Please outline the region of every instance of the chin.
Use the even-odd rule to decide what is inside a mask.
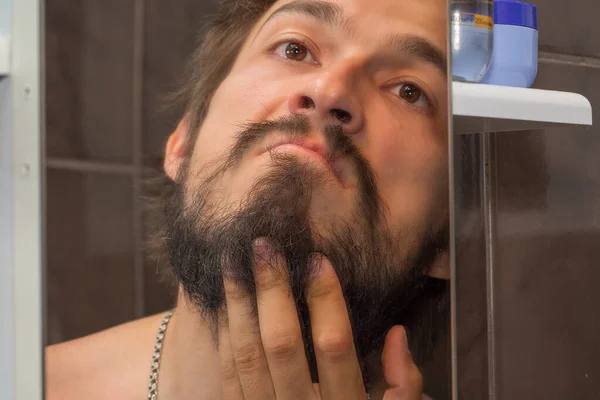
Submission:
[[[263,182],[280,183],[271,185],[273,190],[278,191],[283,197],[288,189],[295,196],[310,195],[310,217],[316,221],[331,220],[351,214],[352,210],[350,206],[356,194],[345,189],[330,171],[315,163],[306,161],[294,156],[275,157],[271,154],[264,153],[259,156],[247,161],[236,168],[228,170],[224,173],[216,193],[223,195],[220,203],[236,205],[243,204],[253,201],[257,190],[257,184]],[[282,167],[281,158],[294,160],[296,174],[301,174],[309,179],[302,179],[303,187],[290,187],[298,184],[299,181],[291,182]],[[288,181],[290,186],[285,185]]]

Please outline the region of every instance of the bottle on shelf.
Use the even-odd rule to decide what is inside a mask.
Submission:
[[[493,22],[494,0],[450,0],[451,32],[452,76],[455,81],[478,83],[483,78],[487,71],[491,61],[493,46]]]

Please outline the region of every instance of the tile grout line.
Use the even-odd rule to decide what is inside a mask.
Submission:
[[[70,171],[84,173],[101,173],[133,176],[135,169],[132,165],[99,161],[92,161],[79,159],[57,158],[50,157],[46,159],[46,167],[51,170],[55,170]]]
[[[588,56],[570,55],[572,54],[559,53],[548,51],[539,51],[538,58],[540,63],[549,64],[566,65],[591,68],[600,69],[600,57]]]

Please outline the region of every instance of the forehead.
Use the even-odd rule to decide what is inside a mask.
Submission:
[[[254,29],[260,28],[266,21],[280,16],[279,11],[295,4],[314,5],[318,6],[323,4],[338,11],[332,17],[342,19],[342,25],[355,40],[362,42],[370,42],[390,34],[409,34],[419,36],[429,41],[445,53],[447,37],[447,10],[446,0],[278,0],[264,15]],[[282,14],[293,16],[303,14],[294,12]]]

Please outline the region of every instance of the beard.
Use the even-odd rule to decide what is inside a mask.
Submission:
[[[211,167],[212,171],[198,187],[191,188],[189,160],[184,163],[173,193],[166,203],[164,235],[172,270],[185,295],[210,324],[216,339],[218,317],[226,308],[223,275],[227,276],[253,299],[256,308],[256,297],[253,273],[253,241],[260,237],[267,238],[285,258],[291,291],[296,305],[307,357],[313,380],[317,382],[317,367],[311,336],[310,317],[306,300],[306,290],[312,275],[310,259],[317,253],[327,257],[333,266],[340,282],[349,314],[358,358],[363,365],[372,356],[379,356],[388,329],[402,323],[411,334],[411,322],[429,287],[428,269],[437,256],[448,247],[448,227],[438,230],[406,227],[405,232],[427,232],[418,238],[391,234],[383,222],[382,205],[372,169],[339,126],[327,126],[323,133],[332,155],[348,157],[356,167],[358,182],[354,212],[346,218],[320,222],[318,231],[310,212],[312,199],[332,176],[295,157],[271,151],[271,162],[267,173],[255,181],[238,208],[224,211],[216,198],[218,185],[225,172],[236,166],[250,147],[275,130],[297,136],[307,136],[311,130],[309,120],[299,114],[273,121],[248,125],[240,132],[225,161]],[[416,249],[407,243],[421,243]]]

